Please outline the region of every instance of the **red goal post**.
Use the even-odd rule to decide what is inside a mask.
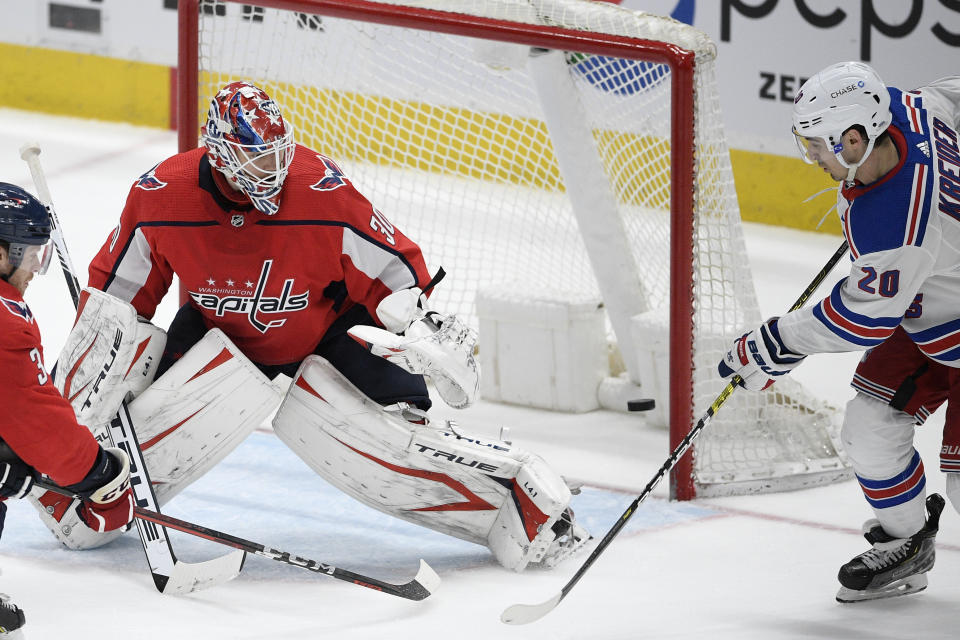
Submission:
[[[741,249],[736,238],[728,248],[727,227],[739,225],[739,214],[735,205],[735,192],[731,197],[732,176],[722,178],[730,183],[723,192],[703,189],[704,171],[716,172],[714,153],[722,159],[727,150],[725,138],[718,143],[698,140],[698,122],[702,117],[697,100],[717,99],[716,95],[706,96],[703,85],[698,87],[698,65],[713,64],[715,50],[709,39],[693,28],[668,19],[633,13],[613,6],[567,0],[535,0],[528,2],[449,0],[445,2],[416,2],[416,6],[406,6],[396,0],[385,2],[371,2],[360,0],[259,0],[255,2],[235,2],[231,0],[179,0],[178,114],[179,146],[181,151],[196,147],[201,119],[216,84],[241,77],[269,85],[267,90],[281,105],[288,120],[294,121],[299,141],[340,161],[377,164],[369,149],[327,149],[326,132],[319,132],[310,120],[316,117],[330,118],[329,113],[338,111],[353,112],[357,104],[386,99],[392,105],[403,103],[402,109],[420,110],[411,122],[414,129],[439,110],[446,110],[435,132],[414,144],[403,132],[391,135],[409,156],[412,152],[408,146],[420,145],[415,151],[416,158],[407,164],[381,148],[389,143],[376,140],[384,164],[421,170],[423,166],[436,164],[434,138],[444,138],[440,143],[459,147],[461,139],[447,140],[444,127],[454,119],[471,121],[459,136],[464,139],[477,135],[489,135],[490,142],[484,142],[480,147],[498,144],[501,137],[514,135],[513,146],[521,146],[519,134],[502,134],[503,121],[522,128],[541,118],[559,158],[547,162],[551,168],[533,168],[534,178],[522,184],[512,177],[503,178],[503,173],[512,169],[493,169],[491,174],[477,177],[480,165],[490,165],[489,157],[468,160],[472,168],[451,170],[460,178],[475,180],[482,185],[497,183],[488,191],[507,190],[542,188],[548,203],[557,194],[568,194],[571,200],[576,200],[578,190],[582,191],[581,200],[593,198],[610,200],[614,216],[623,217],[623,225],[632,224],[637,212],[617,213],[618,210],[635,208],[640,199],[647,199],[641,205],[653,209],[662,208],[665,213],[669,266],[663,276],[647,274],[645,251],[652,250],[634,242],[631,237],[644,235],[644,231],[612,232],[593,247],[589,238],[579,241],[587,245],[583,261],[596,277],[598,290],[608,314],[611,338],[619,347],[630,380],[652,391],[644,395],[656,396],[659,404],[669,408],[664,418],[670,425],[670,448],[678,445],[695,421],[695,412],[704,410],[714,395],[703,364],[711,357],[703,346],[709,343],[716,350],[717,334],[728,333],[732,327],[754,313],[755,301],[748,300],[742,309],[704,309],[698,306],[706,291],[719,299],[745,287],[736,283],[732,285],[706,284],[705,271],[722,271],[726,279],[738,269],[732,261],[718,266],[700,256],[719,251],[734,253]],[[589,113],[591,120],[586,130],[608,154],[597,165],[612,185],[609,196],[584,192],[570,180],[571,173],[594,170],[580,163],[581,153],[564,154],[562,146],[579,143],[575,133],[571,133],[567,141],[561,140],[579,112],[555,115],[550,113],[556,105],[542,104],[545,114],[533,113],[530,105],[495,107],[491,111],[510,112],[509,118],[465,115],[465,105],[488,104],[482,88],[477,95],[445,97],[429,111],[411,105],[410,88],[400,89],[394,97],[384,85],[396,69],[384,67],[377,77],[376,67],[359,53],[345,62],[331,53],[329,60],[341,60],[337,66],[321,57],[327,54],[312,51],[313,45],[348,24],[356,30],[355,41],[370,39],[376,49],[394,46],[396,40],[420,43],[416,34],[440,34],[464,42],[502,43],[509,46],[564,53],[566,64],[577,83],[592,85],[595,93],[604,95],[588,97],[585,101],[594,100],[600,113],[609,108],[610,115]],[[802,475],[801,485],[818,483],[846,473],[842,464],[836,465],[837,453],[831,449],[836,434],[818,435],[814,452],[759,454],[760,463],[752,461],[753,453],[715,456],[720,462],[717,473],[706,473],[700,481],[694,466],[698,454],[684,456],[671,473],[671,495],[682,500],[714,493],[739,493],[780,487],[783,481],[770,479]],[[669,363],[669,373],[656,385],[646,378],[654,365],[644,366],[637,354],[649,340],[636,337],[642,333],[635,318],[658,306],[668,308],[664,321],[667,325],[664,351]],[[632,120],[648,107],[636,107],[630,116],[617,121],[616,111],[632,100],[634,94],[658,92],[661,75],[670,84],[660,101],[665,103],[659,118],[669,120],[668,130],[653,133],[638,129],[627,135],[617,135],[618,128],[633,127]],[[495,63],[486,65],[496,70],[463,86],[462,94],[502,78],[506,89],[492,88],[493,93],[510,94],[514,75],[527,77],[525,70],[511,68],[509,63],[500,68],[499,58]],[[400,120],[380,120],[376,110],[383,108],[383,101],[367,112],[368,122],[349,120],[357,129],[339,132],[345,138],[377,138],[377,122],[389,129]],[[284,58],[284,49],[297,49],[305,24],[323,34],[310,41],[301,54],[310,64],[269,67],[268,60]],[[338,79],[329,87],[325,86],[327,69],[339,74],[345,64],[357,62],[358,73],[375,73],[372,81],[362,84],[378,96],[371,98],[355,88],[355,78]],[[772,395],[768,405],[792,404],[797,415],[816,413],[823,409],[813,400],[797,400],[801,393],[793,389],[775,399]],[[718,207],[734,222],[726,223],[718,236],[722,249],[706,246],[717,239],[704,232],[703,220],[717,216],[710,207],[715,200],[723,202]],[[743,409],[754,422],[763,422],[772,411],[765,405]],[[587,219],[574,202],[572,220],[558,225],[584,228]],[[289,32],[270,31],[277,42],[263,43],[268,26],[283,21],[289,24]],[[372,197],[367,188],[360,190],[386,211],[392,211],[389,195]],[[259,58],[253,54],[241,64],[235,59],[247,55],[247,48],[267,47],[259,53],[266,65],[258,69]],[[705,329],[701,317],[721,316],[722,329]],[[450,165],[463,163],[461,155],[445,157],[440,172],[451,173]],[[642,301],[650,289],[663,288],[660,304]],[[769,442],[779,438],[750,435],[747,439],[759,441],[759,452],[770,448]],[[422,72],[421,67],[448,61],[424,59],[421,65],[409,64],[405,67],[412,72]],[[400,219],[401,226],[416,240],[423,242],[428,257],[434,246],[423,241]],[[324,73],[297,75],[296,66],[303,68],[314,66],[324,69]],[[558,85],[535,91],[569,91],[570,82],[562,79]],[[424,57],[446,58],[448,54],[437,55],[442,49],[424,48]],[[497,120],[488,130],[478,133],[476,121]],[[643,173],[650,167],[651,176],[644,177],[644,187],[637,188],[640,178],[622,174]],[[320,117],[317,105],[329,101],[336,106]],[[516,210],[550,208],[552,204],[524,204]],[[623,256],[611,259],[616,243],[624,243]],[[650,75],[643,81],[633,80],[634,68]],[[288,100],[302,102],[288,115]],[[627,157],[640,143],[648,146],[636,155]],[[564,179],[543,178],[541,174],[559,173]],[[409,53],[401,49],[394,49],[394,60]],[[625,261],[631,268],[618,270],[616,260]],[[583,61],[592,59],[602,66],[585,67]],[[507,146],[496,152],[505,156],[514,149]],[[276,76],[280,73],[292,74],[281,82]],[[815,428],[821,429],[826,418],[820,417]],[[346,105],[343,95],[348,94],[354,102]],[[464,290],[471,290],[480,285],[464,284]],[[542,134],[535,133],[532,140],[538,144]],[[548,121],[559,116],[560,127]],[[482,272],[490,269],[481,263],[476,269]],[[549,274],[563,283],[566,276]],[[435,83],[427,78],[419,80],[429,86]],[[661,64],[666,71],[649,71]],[[739,473],[744,465],[751,468],[744,474]],[[659,195],[647,195],[657,189],[663,190]],[[723,126],[721,122],[709,124],[714,128]],[[524,170],[531,161],[521,160]],[[734,441],[739,437],[735,432],[728,440]],[[220,41],[232,42],[221,49]],[[812,480],[813,474],[827,479]],[[747,297],[753,295],[751,281]],[[476,61],[467,60],[463,65],[472,65]],[[739,413],[735,421],[745,421]],[[326,25],[336,25],[327,32]],[[578,272],[568,278],[579,278]],[[224,71],[234,66],[237,71]],[[348,168],[348,176],[356,173]],[[697,212],[698,199],[702,210]],[[712,490],[708,487],[729,487]],[[596,213],[590,210],[589,219]]]

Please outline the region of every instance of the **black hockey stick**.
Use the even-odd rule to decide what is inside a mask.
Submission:
[[[421,559],[419,569],[414,579],[402,584],[393,584],[317,561],[297,556],[225,533],[140,507],[135,507],[134,514],[138,520],[156,524],[280,562],[288,564],[326,575],[395,596],[417,601],[427,598],[436,590],[440,583],[440,578],[426,562]],[[45,479],[40,479],[36,485],[59,494],[76,498],[71,492]]]
[[[163,593],[181,594],[210,587],[235,577],[241,570],[246,555],[242,552],[236,552],[200,563],[188,563],[177,560],[164,530],[151,522],[138,520],[137,527],[156,588]],[[125,400],[116,416],[111,420],[108,431],[113,444],[123,449],[130,459],[130,478],[137,504],[160,511],[128,411]],[[81,289],[57,217],[39,158],[40,146],[36,142],[23,145],[20,149],[20,156],[28,165],[41,202],[47,207],[51,220],[51,235],[75,308],[78,306]]]
[[[637,498],[630,505],[604,537],[576,573],[558,593],[547,601],[535,605],[515,604],[504,610],[501,615],[501,622],[518,625],[534,622],[553,610],[567,595],[621,530],[636,511],[640,503],[644,501],[664,477],[676,464],[699,434],[739,385],[741,379],[737,374],[725,387],[697,423],[677,446]],[[790,311],[796,310],[803,306],[819,287],[828,274],[847,252],[848,246],[845,240],[791,307]]]

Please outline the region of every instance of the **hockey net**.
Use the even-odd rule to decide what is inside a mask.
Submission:
[[[611,341],[625,362],[625,374],[663,407],[675,447],[723,387],[714,368],[737,331],[761,321],[746,254],[715,78],[715,46],[704,33],[671,19],[627,11],[613,5],[572,0],[442,0],[366,2],[361,0],[267,0],[254,2],[180,1],[180,150],[196,147],[200,124],[212,94],[229,81],[245,79],[260,85],[279,103],[299,142],[334,159],[364,195],[422,247],[432,268],[442,265],[449,274],[432,298],[435,307],[476,323],[475,294],[484,288],[570,300],[604,299]],[[838,414],[790,379],[763,393],[734,393],[672,474],[671,496],[681,498],[797,488],[849,477],[838,450]]]

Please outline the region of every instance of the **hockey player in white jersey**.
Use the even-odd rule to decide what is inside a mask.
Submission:
[[[737,339],[718,367],[722,377],[740,376],[742,387],[761,390],[789,372],[811,354],[876,348],[888,358],[920,351],[941,374],[934,382],[943,389],[927,390],[935,405],[960,392],[960,201],[960,157],[957,129],[960,118],[960,77],[943,78],[914,91],[886,87],[874,69],[858,61],[830,65],[802,85],[793,109],[793,130],[803,158],[839,181],[837,209],[850,250],[851,270],[820,303],[776,317]],[[937,494],[926,497],[923,464],[913,445],[915,416],[907,413],[905,399],[861,376],[858,394],[847,406],[842,437],[863,492],[876,517],[865,524],[863,532],[873,547],[841,567],[839,601],[848,602],[913,593],[927,587],[926,574],[934,565],[934,541],[944,500]],[[947,494],[960,511],[960,465],[947,463]],[[916,415],[924,418],[926,409],[914,401]],[[910,339],[886,342],[895,332]],[[906,373],[898,380],[915,383]],[[945,431],[956,431],[958,426],[947,424]],[[948,411],[948,423],[959,419]]]

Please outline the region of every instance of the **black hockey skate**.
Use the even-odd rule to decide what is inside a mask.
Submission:
[[[25,625],[25,616],[22,610],[10,601],[10,597],[5,594],[0,594],[0,638],[22,638],[22,632],[18,631]]]
[[[935,564],[935,537],[938,531],[939,518],[945,504],[943,497],[938,494],[932,494],[926,498],[927,520],[923,528],[911,537],[903,539],[894,538],[887,534],[877,520],[870,520],[864,526],[866,540],[871,543],[872,548],[841,567],[838,578],[842,586],[836,597],[837,601],[847,603],[906,595],[923,590],[928,584],[926,574]]]

